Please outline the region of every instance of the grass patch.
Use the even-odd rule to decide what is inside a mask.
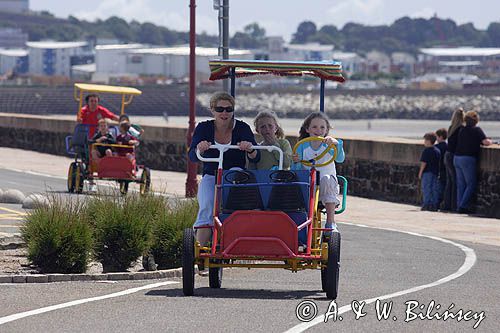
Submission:
[[[85,214],[85,204],[78,201],[72,201],[64,202],[59,198],[52,196],[49,200],[49,206],[38,205],[26,216],[26,222],[21,228],[21,234],[28,247],[28,259],[43,273],[84,273],[91,258],[93,240],[91,227]]]
[[[196,218],[198,209],[198,204],[196,200],[189,199],[185,200],[177,200],[169,204],[164,213],[158,215],[154,224],[152,245],[150,250],[159,269],[165,269],[181,267],[182,253],[183,231],[186,228],[192,227]]]

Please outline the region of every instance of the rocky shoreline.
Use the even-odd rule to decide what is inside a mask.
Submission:
[[[461,107],[465,110],[475,110],[479,112],[482,120],[500,120],[500,96],[492,95],[472,95],[468,94],[460,95],[454,94],[418,95],[410,94],[406,95],[401,93],[396,95],[376,94],[343,93],[336,95],[334,90],[325,97],[325,109],[328,115],[335,119],[414,119],[437,120],[449,120],[454,110]],[[237,108],[249,116],[254,116],[260,111],[275,111],[280,117],[293,118],[303,118],[305,114],[319,109],[319,95],[312,93],[244,93],[237,95]],[[210,93],[201,93],[196,96],[203,106],[209,106]]]

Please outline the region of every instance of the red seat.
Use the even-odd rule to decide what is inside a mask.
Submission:
[[[118,156],[105,156],[99,160],[98,167],[98,177],[101,178],[126,179],[130,179],[135,178],[136,168],[135,163],[135,159],[131,160],[126,157]]]
[[[280,211],[258,211],[249,210],[233,212],[225,221],[222,226],[222,237],[221,248],[224,255],[279,257],[290,257],[297,254],[298,250],[298,244],[297,225],[292,221],[288,215]]]

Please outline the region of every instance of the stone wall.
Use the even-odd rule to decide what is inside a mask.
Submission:
[[[413,204],[421,204],[421,193],[418,178],[419,159],[423,146],[420,141],[405,139],[390,139],[345,137],[346,162],[338,165],[338,173],[346,176],[349,182],[349,194],[382,200]],[[18,148],[65,156],[64,138],[72,132],[75,122],[62,120],[58,121],[38,116],[6,114],[0,114],[0,146]],[[144,164],[154,169],[174,171],[186,171],[186,129],[178,127],[160,127],[144,126],[145,132],[138,154],[139,163]],[[500,149],[500,147],[486,147],[481,150],[478,191],[475,208],[480,215],[500,218]],[[296,137],[288,136],[292,144],[296,141]]]

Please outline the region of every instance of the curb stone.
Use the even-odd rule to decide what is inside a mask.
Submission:
[[[24,201],[25,197],[25,196],[21,191],[14,189],[9,189],[4,191],[0,197],[0,201],[1,203],[20,204]]]
[[[124,280],[142,280],[166,278],[174,278],[182,276],[182,268],[178,268],[174,269],[153,271],[127,272],[92,274],[61,274],[57,273],[51,274],[12,275],[0,275],[0,283],[45,283],[58,282],[81,281],[94,281],[111,280],[115,281]]]

